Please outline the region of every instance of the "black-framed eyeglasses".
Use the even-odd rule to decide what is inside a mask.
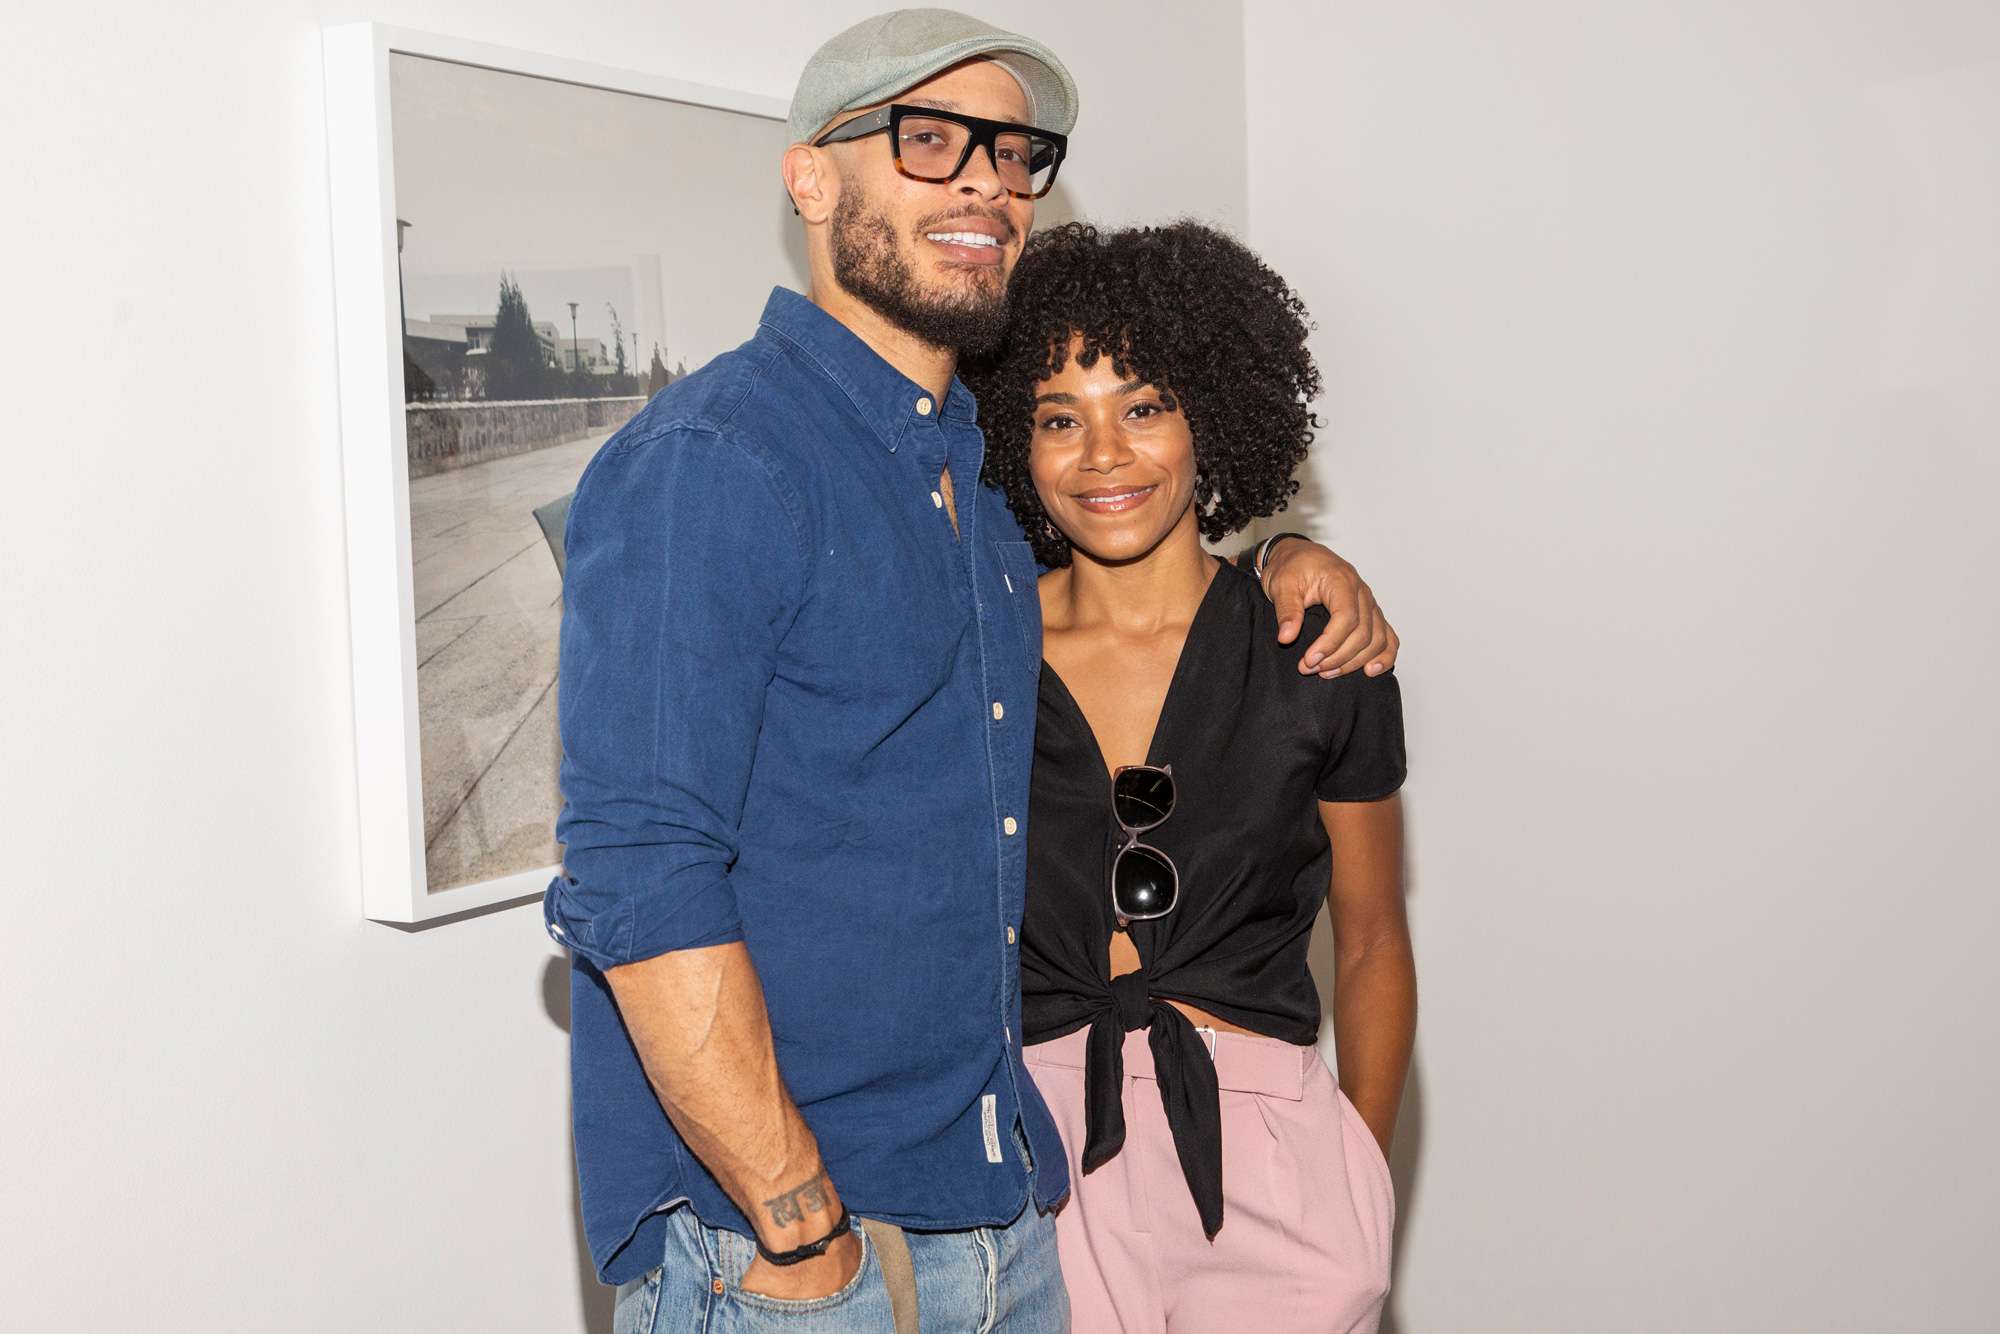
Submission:
[[[1021,124],[973,117],[929,107],[893,103],[833,128],[814,142],[815,147],[859,139],[888,131],[897,170],[906,177],[931,183],[951,182],[963,171],[976,148],[986,148],[1002,186],[1015,198],[1036,199],[1049,193],[1066,150],[1067,136]]]
[[[1112,781],[1112,805],[1124,839],[1113,859],[1110,873],[1112,905],[1120,930],[1132,921],[1151,920],[1167,915],[1177,904],[1179,887],[1177,867],[1165,853],[1140,841],[1140,835],[1162,824],[1173,812],[1177,792],[1170,766],[1130,765],[1115,769]]]

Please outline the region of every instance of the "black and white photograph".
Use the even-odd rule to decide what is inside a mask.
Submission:
[[[784,127],[771,119],[397,52],[389,56],[398,264],[426,884],[433,893],[554,866],[559,748],[555,732],[562,506],[596,449],[651,396],[742,339],[768,291],[769,275],[789,272],[787,212],[771,163],[783,145]]]

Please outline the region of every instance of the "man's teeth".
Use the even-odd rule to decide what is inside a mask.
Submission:
[[[926,234],[928,239],[939,242],[979,247],[998,246],[997,238],[981,233],[973,232],[940,232]]]

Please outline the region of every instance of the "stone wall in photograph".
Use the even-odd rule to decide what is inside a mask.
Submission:
[[[410,477],[419,478],[488,460],[537,450],[617,429],[647,401],[644,396],[529,401],[407,404],[406,415]]]

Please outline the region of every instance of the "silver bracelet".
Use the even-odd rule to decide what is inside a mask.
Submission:
[[[1258,582],[1262,584],[1269,551],[1279,541],[1289,537],[1293,537],[1310,541],[1304,534],[1293,532],[1281,532],[1267,537],[1259,546],[1253,562],[1253,573]]]

